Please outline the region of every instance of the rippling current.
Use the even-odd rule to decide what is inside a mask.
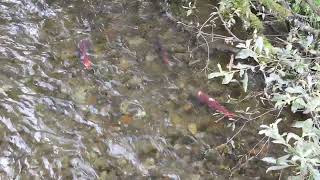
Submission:
[[[213,148],[223,143],[232,134],[225,124],[212,124],[212,117],[206,109],[190,100],[189,84],[195,87],[208,87],[200,83],[198,74],[194,74],[186,62],[189,58],[188,45],[189,36],[177,30],[174,24],[168,23],[166,18],[161,15],[157,1],[113,0],[84,0],[80,1],[44,0],[0,0],[0,132],[1,142],[0,161],[1,179],[139,179],[143,178],[166,179],[207,179],[228,177],[229,172],[220,167],[237,164],[234,156],[222,157]],[[79,58],[78,43],[82,38],[90,41],[90,57],[93,63],[93,70],[85,70]],[[169,51],[173,65],[168,66],[163,63],[154,46],[154,41],[160,40]],[[224,97],[233,92],[220,86],[219,96]],[[256,170],[249,171],[243,176],[258,176]]]

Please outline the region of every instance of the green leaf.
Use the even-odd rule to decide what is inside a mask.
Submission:
[[[314,179],[320,179],[320,174],[319,170],[315,169],[311,169],[312,177],[313,175]]]
[[[300,140],[301,138],[297,135],[293,133],[288,133],[287,138],[286,136],[286,141],[288,144],[291,138],[292,138],[296,140]]]
[[[245,92],[247,92],[248,82],[248,77],[247,70],[244,74],[244,77],[242,81],[242,85]]]
[[[285,89],[286,92],[294,94],[295,93],[304,94],[305,92],[304,88],[303,88],[300,86],[296,86],[294,87],[289,87]]]
[[[214,72],[209,74],[208,75],[208,79],[210,79],[223,76],[226,74],[222,72]]]
[[[315,70],[320,72],[320,65],[317,63],[315,63],[315,66],[314,66],[310,69]]]
[[[279,84],[286,84],[287,82],[282,79],[279,75],[275,73],[272,73],[268,76],[270,77],[266,77],[265,82],[267,85],[268,86],[269,86],[273,83],[271,82],[277,82]]]
[[[275,106],[275,108],[279,109],[283,107],[287,104],[288,104],[288,96],[286,95],[279,94],[275,94],[273,98],[270,100],[275,101],[276,101]]]
[[[288,145],[283,138],[281,140],[280,138],[272,141],[272,142],[276,144],[279,144]]]
[[[263,42],[263,38],[260,36],[258,36],[255,43],[255,51],[256,49],[258,53],[261,53],[263,49],[264,45]]]
[[[304,109],[306,105],[305,100],[304,102],[303,98],[298,98],[292,101],[291,109],[294,113],[295,112],[300,109]]]
[[[255,52],[249,49],[241,49],[237,54],[235,57],[235,59],[248,59],[246,58],[251,57],[254,58],[257,62],[257,56]]]
[[[261,160],[271,164],[276,164],[277,160],[275,158],[271,157],[266,157]]]
[[[308,113],[313,111],[317,111],[316,110],[320,105],[320,97],[314,97],[314,98],[307,102],[306,109],[304,112],[304,113]]]
[[[224,76],[224,80],[223,78],[222,84],[228,84],[232,79],[234,75],[234,72],[228,72],[230,73],[226,73]]]
[[[292,127],[299,128],[306,128],[307,126],[308,129],[313,127],[313,122],[311,118],[308,119],[304,121],[296,121]]]
[[[224,72],[222,69],[221,65],[218,63],[217,65],[220,72]]]
[[[306,64],[305,64],[301,62],[299,63],[297,63],[294,68],[297,72],[301,74],[304,73],[307,67]]]
[[[298,128],[302,128],[302,137],[309,136],[317,134],[318,131],[319,133],[319,129],[314,128],[314,124],[313,120],[309,118],[310,119],[308,119],[304,121],[296,121],[292,127]]]
[[[288,180],[301,180],[302,178],[302,177],[298,175],[296,176],[290,176],[289,175]]]
[[[187,16],[190,16],[192,13],[192,9],[188,9],[190,10],[187,10]]]
[[[269,171],[280,170],[284,169],[288,167],[290,167],[290,165],[283,165],[281,166],[272,166],[270,167],[266,170],[267,174]]]
[[[245,71],[244,69],[240,69],[239,75],[241,76],[239,77],[242,77]]]
[[[283,156],[282,156],[277,159],[277,163],[281,165],[288,165],[287,162],[288,162],[288,158],[292,155],[288,154]]]

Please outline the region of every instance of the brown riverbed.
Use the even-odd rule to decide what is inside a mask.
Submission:
[[[194,90],[203,89],[233,112],[238,113],[245,110],[249,107],[254,116],[259,116],[269,109],[260,104],[258,98],[252,97],[243,100],[248,94],[257,92],[244,93],[238,84],[222,85],[220,80],[207,81],[205,72],[200,70],[205,66],[206,52],[200,49],[194,51],[190,57],[190,49],[196,48],[197,44],[192,36],[178,27],[163,14],[159,4],[152,1],[119,0],[105,1],[101,0],[73,1],[41,1],[21,0],[0,2],[0,58],[1,62],[0,73],[1,150],[0,159],[1,179],[29,179],[115,179],[245,179],[273,179],[277,176],[265,173],[266,165],[258,159],[270,151],[263,145],[264,139],[254,148],[263,137],[257,135],[259,124],[274,117],[271,113],[249,123],[229,121],[196,101]],[[77,54],[77,43],[83,39],[88,39],[91,43],[90,57],[94,65],[92,70],[85,70]],[[230,58],[228,53],[216,51],[211,57],[212,68],[216,68],[216,62],[226,64]],[[165,63],[154,45],[157,40],[168,52],[170,65]],[[239,129],[243,130],[232,141],[228,141]],[[246,165],[244,159],[253,157]]]

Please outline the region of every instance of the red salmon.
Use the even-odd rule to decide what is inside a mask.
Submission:
[[[166,49],[162,48],[161,54],[162,56],[163,62],[164,64],[169,65],[169,57],[168,53]]]
[[[89,48],[90,44],[89,40],[85,39],[84,39],[80,41],[78,45],[79,50],[80,54],[80,58],[82,63],[83,64],[85,69],[87,69],[87,70],[92,68],[92,63],[88,53]]]
[[[209,108],[217,111],[223,114],[227,117],[229,118],[233,118],[235,115],[235,114],[229,111],[216,100],[211,97],[207,94],[201,91],[198,91],[196,96],[198,100],[202,103],[206,104]]]

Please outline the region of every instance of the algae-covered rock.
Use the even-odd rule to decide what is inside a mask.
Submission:
[[[146,44],[147,41],[143,38],[136,36],[137,37],[132,37],[128,38],[128,43],[130,48],[134,48],[135,49],[141,47],[145,44]]]
[[[132,76],[132,77],[127,83],[127,87],[130,88],[134,88],[132,89],[138,88],[142,86],[142,79],[140,77],[136,76]]]
[[[59,89],[61,93],[69,95],[72,94],[72,90],[70,86],[69,85],[65,83],[61,83],[59,87]]]
[[[226,144],[222,144],[220,145],[215,148],[219,153],[220,154],[222,155],[231,154],[231,150],[230,147]]]
[[[151,169],[155,168],[155,162],[154,158],[147,158],[143,163],[144,167],[146,167],[146,169]]]
[[[185,52],[188,50],[181,44],[175,43],[171,44],[170,43],[170,48],[169,48],[171,52],[178,53],[182,53],[189,56],[190,54]]]
[[[90,96],[92,91],[95,90],[96,86],[92,83],[84,80],[82,79],[73,78],[68,81],[68,83],[72,91],[70,95],[71,99],[74,101],[78,104],[85,104],[93,102],[93,99],[90,100],[91,96]]]
[[[135,144],[135,148],[139,154],[148,154],[153,152],[157,152],[157,149],[150,141],[146,140],[139,140],[141,141],[137,141]]]
[[[128,59],[124,58],[122,58],[118,61],[120,61],[119,66],[120,69],[124,71],[126,71],[130,68],[131,64],[129,63]]]
[[[148,62],[153,62],[159,57],[153,53],[150,52],[149,51],[145,57],[145,61]]]
[[[192,113],[190,112],[194,111],[194,109],[193,104],[188,102],[189,103],[184,104],[182,107],[183,111],[187,113]]]
[[[191,61],[190,54],[191,53],[175,53],[174,55],[176,59],[177,59],[182,62],[189,63],[190,59]]]
[[[116,180],[119,179],[117,176],[115,171],[102,171],[99,176],[99,180],[110,180],[108,179],[112,180]]]
[[[66,155],[62,157],[62,168],[68,168],[70,164],[70,157]]]
[[[221,156],[217,150],[215,149],[210,149],[206,151],[205,155],[205,159],[209,161],[214,162],[216,164],[221,164],[219,163],[223,162],[223,160]]]
[[[170,119],[173,124],[177,127],[184,126],[183,122],[184,124],[184,122],[182,118],[182,117],[175,113],[171,113],[170,115]]]
[[[197,132],[197,125],[194,123],[189,123],[188,126],[188,130],[192,133],[190,134],[195,135]]]
[[[72,100],[79,104],[84,104],[86,103],[87,89],[86,87],[80,87],[76,89],[74,89],[74,91],[71,95]]]
[[[190,180],[200,180],[201,176],[198,174],[194,174],[190,175]]]
[[[93,151],[89,152],[89,155],[88,155],[91,162],[93,162],[96,158],[97,160],[97,154],[94,152]]]
[[[210,95],[215,96],[222,96],[229,93],[230,91],[227,86],[223,85],[219,82],[213,82],[211,81],[208,85],[208,93],[210,93]]]
[[[94,161],[94,163],[93,163],[96,168],[100,170],[106,170],[108,169],[108,165],[106,159],[103,157],[98,157],[100,158],[96,158]]]
[[[139,101],[135,100],[131,101],[127,100],[124,100],[120,105],[120,112],[124,114],[129,114],[134,116],[135,118],[140,119],[146,116],[146,113],[143,107],[140,103]]]
[[[99,176],[99,180],[103,180],[108,178],[108,172],[106,171],[102,171]]]

